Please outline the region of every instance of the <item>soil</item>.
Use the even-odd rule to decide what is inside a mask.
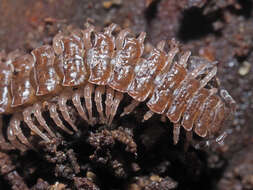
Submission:
[[[173,145],[170,124],[166,125],[161,122],[157,122],[156,118],[152,119],[145,124],[135,123],[139,113],[130,116],[113,129],[109,129],[105,126],[92,128],[82,131],[73,137],[68,137],[43,146],[39,149],[22,152],[15,150],[0,152],[0,189],[26,190],[27,189],[40,190],[44,189],[57,190],[65,189],[108,190],[124,189],[129,190],[168,190],[172,189],[181,190],[195,190],[199,189],[212,190],[248,190],[253,189],[253,67],[253,1],[247,0],[103,0],[0,0],[0,49],[8,52],[18,49],[28,52],[41,45],[51,43],[54,35],[60,30],[69,25],[82,28],[87,21],[101,28],[113,22],[119,25],[123,28],[128,27],[137,34],[143,31],[147,32],[147,44],[155,44],[161,40],[166,40],[174,38],[180,42],[183,50],[191,50],[192,54],[201,56],[212,61],[218,61],[219,69],[219,79],[222,87],[228,90],[237,103],[237,109],[235,115],[224,126],[224,130],[229,134],[222,145],[212,142],[210,146],[190,146],[186,151],[184,147],[184,136],[178,145]]]

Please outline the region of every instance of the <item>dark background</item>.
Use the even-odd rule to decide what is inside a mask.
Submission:
[[[173,151],[169,153],[170,158],[173,154],[176,159],[170,159],[167,173],[161,175],[170,177],[178,184],[177,189],[211,189],[230,190],[253,189],[253,69],[252,65],[253,59],[253,24],[252,1],[248,0],[122,0],[32,0],[0,0],[0,49],[9,52],[18,48],[22,49],[28,52],[44,43],[51,43],[52,38],[63,25],[72,24],[81,28],[88,19],[100,28],[112,22],[116,23],[123,27],[129,27],[137,34],[142,31],[147,32],[147,43],[155,44],[163,39],[175,38],[182,44],[182,48],[191,50],[193,55],[199,55],[210,59],[219,61],[219,76],[222,86],[228,90],[237,103],[237,110],[233,120],[229,121],[225,128],[229,135],[226,139],[224,146],[213,145],[209,149],[198,151],[192,150],[194,156],[184,155],[183,151],[179,151],[172,147]],[[112,178],[120,181],[114,185],[102,181],[97,185],[102,189],[124,189],[136,174],[132,174],[126,179]],[[20,175],[24,175],[29,187],[34,186],[37,178],[41,177],[46,181],[45,173],[41,176],[37,173],[33,180],[29,181],[19,165]],[[11,188],[2,176],[0,184],[5,189]],[[149,176],[156,172],[152,170],[137,175],[142,176]],[[52,185],[61,179],[57,178],[47,181]],[[34,153],[31,153],[30,161],[33,160]],[[200,162],[195,169],[194,162]],[[190,169],[190,174],[184,173]],[[29,160],[27,154],[24,159]],[[98,172],[97,176],[103,175]]]

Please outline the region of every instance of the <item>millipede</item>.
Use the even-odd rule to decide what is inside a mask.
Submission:
[[[31,146],[26,134],[22,131],[25,127],[34,135],[40,137],[42,141],[49,142],[56,137],[55,129],[71,135],[79,130],[72,116],[71,111],[77,112],[78,117],[91,126],[98,124],[111,125],[117,114],[120,118],[132,113],[143,102],[148,111],[143,115],[143,123],[155,114],[159,114],[173,123],[173,143],[178,144],[181,127],[190,134],[194,132],[197,136],[204,137],[218,133],[222,125],[229,115],[234,112],[236,103],[226,90],[217,85],[215,86],[212,81],[217,75],[217,62],[213,62],[201,57],[191,55],[190,51],[183,52],[179,49],[178,44],[172,41],[169,45],[169,51],[165,52],[166,41],[161,41],[147,53],[144,52],[144,41],[147,33],[141,32],[137,37],[128,29],[117,29],[117,24],[112,24],[99,31],[92,25],[87,26],[86,29],[72,29],[60,32],[53,37],[52,45],[43,45],[33,50],[29,54],[17,50],[9,53],[1,52],[0,57],[0,111],[1,121],[0,144],[2,149],[9,147],[24,150]],[[131,99],[130,103],[124,107],[122,113],[117,110],[125,95]],[[45,111],[49,116],[52,122],[48,122],[44,115]],[[10,118],[8,123],[3,122],[4,115]],[[71,110],[67,102],[71,102]],[[93,113],[95,109],[97,114]]]

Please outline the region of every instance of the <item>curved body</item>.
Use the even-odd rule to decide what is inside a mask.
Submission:
[[[191,56],[189,51],[179,54],[178,46],[174,45],[168,53],[164,51],[165,42],[161,41],[151,52],[143,57],[145,33],[141,33],[137,38],[127,29],[122,30],[114,37],[113,33],[117,25],[113,24],[98,33],[92,25],[85,30],[77,30],[58,34],[54,37],[52,46],[44,45],[35,49],[29,54],[23,55],[17,54],[1,55],[1,60],[0,109],[1,114],[13,114],[8,127],[8,138],[12,145],[21,149],[25,146],[30,147],[29,142],[22,132],[19,122],[24,121],[29,129],[46,141],[50,141],[55,135],[42,113],[46,110],[57,127],[70,134],[78,130],[68,108],[67,101],[71,101],[75,110],[81,118],[91,125],[98,123],[111,124],[121,101],[127,94],[133,99],[132,103],[125,108],[123,115],[130,113],[141,102],[145,101],[150,111],[144,116],[144,120],[154,113],[165,115],[174,125],[174,142],[177,143],[181,126],[187,131],[193,131],[199,136],[204,137],[217,132],[230,111],[234,109],[235,103],[231,96],[223,89],[207,86],[217,72],[216,64]],[[95,107],[98,114],[97,118],[92,117]],[[62,118],[66,121],[71,128],[65,126]],[[96,104],[94,109],[93,102]]]

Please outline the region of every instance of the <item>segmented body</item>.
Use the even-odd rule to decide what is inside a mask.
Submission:
[[[179,57],[179,48],[173,45],[167,54],[164,50],[165,41],[161,41],[147,56],[143,57],[145,33],[143,31],[137,38],[127,29],[121,30],[115,38],[112,32],[116,29],[116,24],[112,24],[101,32],[96,31],[94,27],[90,26],[85,30],[75,30],[57,34],[54,38],[52,46],[44,45],[35,49],[29,54],[24,55],[17,51],[6,55],[2,54],[0,66],[1,70],[0,76],[1,80],[0,89],[0,114],[11,114],[11,118],[7,128],[7,138],[11,145],[19,149],[23,150],[32,145],[21,130],[21,122],[25,124],[32,132],[48,142],[57,135],[41,113],[48,112],[55,125],[70,134],[78,130],[74,120],[71,116],[67,101],[71,101],[78,115],[91,126],[97,123],[111,124],[121,101],[126,94],[132,98],[132,102],[125,107],[121,117],[132,112],[141,102],[145,102],[149,110],[144,116],[144,121],[148,119],[155,113],[165,115],[174,125],[174,142],[178,143],[180,125],[187,131],[194,131],[198,136],[205,137],[209,134],[216,133],[227,116],[234,108],[235,102],[225,89],[218,89],[206,84],[216,75],[217,68],[215,63],[211,63],[199,57],[190,56],[190,52],[181,53]],[[7,143],[1,134],[0,142],[3,146]],[[93,113],[94,108],[98,114],[96,119]],[[66,123],[71,126],[72,130],[64,125]],[[105,100],[101,97],[105,95]]]

